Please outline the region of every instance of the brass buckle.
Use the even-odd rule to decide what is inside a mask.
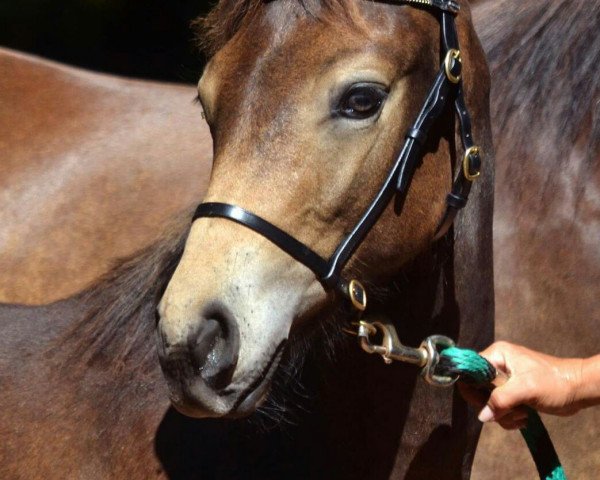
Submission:
[[[470,168],[470,164],[469,160],[471,155],[480,155],[480,149],[478,146],[474,146],[467,149],[464,155],[463,160],[463,172],[466,179],[470,181],[473,181],[479,177],[481,173],[480,169],[475,173],[471,173]]]
[[[350,300],[353,305],[358,311],[362,312],[366,309],[367,305],[367,298],[366,291],[363,285],[357,280],[354,279],[349,282],[348,288],[348,292]]]
[[[452,73],[452,67],[454,66],[454,62],[457,62],[462,65],[461,54],[459,50],[455,49],[449,49],[446,55],[444,62],[444,67],[446,76],[451,83],[458,84],[461,78],[460,72],[457,76]]]

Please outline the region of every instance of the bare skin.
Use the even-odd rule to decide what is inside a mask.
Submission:
[[[507,429],[521,428],[525,425],[527,413],[521,406],[525,405],[544,413],[561,416],[571,416],[584,408],[600,404],[600,354],[586,359],[578,358],[561,358],[549,355],[507,342],[497,342],[480,353],[486,358],[499,370],[508,375],[509,379],[502,385],[494,389],[486,402],[482,392],[465,385],[461,385],[461,393],[476,406],[483,407],[479,414],[479,419],[483,422],[497,422]]]

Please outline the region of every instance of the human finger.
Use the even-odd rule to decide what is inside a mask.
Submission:
[[[501,422],[502,421],[511,423],[515,423],[527,420],[529,413],[525,407],[518,407],[511,411],[497,421]]]
[[[483,422],[498,421],[521,405],[525,403],[527,393],[517,384],[509,380],[506,384],[493,390],[486,404],[481,411],[478,418]]]
[[[490,395],[490,391],[487,389],[483,389],[463,382],[457,383],[459,392],[464,399],[470,404],[476,407],[481,408],[486,404],[488,399]]]
[[[515,430],[524,428],[527,424],[527,419],[520,419],[518,420],[508,419],[504,417],[497,422],[501,427],[507,430]]]
[[[500,341],[494,343],[487,348],[480,352],[480,355],[487,359],[497,370],[510,374],[509,368],[507,362],[507,354],[514,349],[514,346],[508,342]]]

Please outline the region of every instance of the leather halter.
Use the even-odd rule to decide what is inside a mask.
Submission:
[[[237,206],[223,203],[201,203],[193,216],[193,221],[202,217],[215,217],[224,218],[245,226],[265,237],[291,256],[314,272],[326,290],[335,290],[348,299],[354,308],[362,312],[366,307],[366,292],[358,280],[346,281],[341,274],[343,268],[376,222],[395,194],[403,198],[407,191],[418,162],[422,157],[421,152],[432,126],[445,109],[446,105],[452,100],[459,120],[462,143],[465,151],[462,163],[447,199],[447,208],[440,222],[434,240],[439,239],[447,233],[460,209],[466,205],[473,180],[480,175],[481,162],[480,149],[473,144],[470,118],[465,102],[461,78],[462,66],[454,16],[459,10],[459,5],[454,0],[397,0],[401,2],[433,8],[438,15],[441,26],[444,60],[416,120],[407,133],[404,145],[379,191],[352,231],[346,236],[327,261],[310,248],[276,226],[256,215]]]

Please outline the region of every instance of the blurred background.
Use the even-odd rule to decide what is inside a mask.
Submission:
[[[213,3],[205,0],[0,0],[0,45],[89,69],[133,77],[179,82],[196,83],[202,68],[204,60],[202,55],[195,47],[190,22],[198,16],[207,12]]]

